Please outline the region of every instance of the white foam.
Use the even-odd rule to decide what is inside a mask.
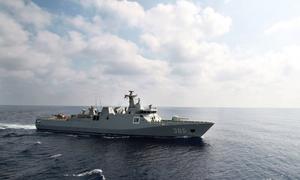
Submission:
[[[33,125],[14,124],[6,123],[0,123],[0,129],[36,129],[35,125],[31,124]]]
[[[130,138],[130,136],[103,136],[104,139],[125,139]]]
[[[57,154],[50,156],[50,158],[56,158],[62,156],[62,154]]]
[[[74,134],[70,134],[66,136],[73,137],[77,137],[79,136]]]
[[[34,143],[36,144],[43,144],[39,141],[38,141],[36,142]]]
[[[95,174],[99,174],[99,177],[100,175],[102,179],[105,180],[105,178],[103,174],[103,171],[100,169],[93,169],[95,170],[87,171],[82,173],[69,175],[67,174],[64,176],[74,176],[78,177],[89,176]]]
[[[99,174],[102,175],[103,171],[100,169],[94,169],[94,170],[81,173],[76,175],[77,176],[83,176],[95,174]]]

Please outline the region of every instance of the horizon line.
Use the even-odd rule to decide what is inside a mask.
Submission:
[[[156,106],[154,107],[171,108],[228,108],[245,109],[300,109],[300,107],[258,107],[250,106],[252,107],[240,106],[241,107],[235,106],[183,106],[165,105],[159,105],[161,106]],[[43,107],[48,106],[67,107],[78,107],[87,106],[91,106],[91,105],[61,105],[45,104],[8,104],[0,104],[0,106],[45,106]],[[118,107],[118,105],[97,105],[98,107],[110,106],[113,107]],[[97,106],[96,105],[92,105],[93,106]],[[144,107],[146,107],[145,105]]]

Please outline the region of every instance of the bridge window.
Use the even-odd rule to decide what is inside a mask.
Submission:
[[[140,122],[140,118],[138,117],[134,117],[133,120],[133,124],[139,124]]]

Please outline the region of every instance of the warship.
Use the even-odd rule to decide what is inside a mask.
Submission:
[[[159,137],[202,137],[209,128],[213,126],[214,123],[201,121],[192,121],[185,118],[174,116],[168,120],[162,119],[157,112],[157,108],[153,107],[150,105],[145,108],[141,107],[140,99],[133,91],[129,91],[129,94],[124,96],[129,100],[129,107],[102,107],[102,111],[98,111],[93,105],[88,110],[82,109],[81,113],[73,115],[58,114],[49,116],[39,117],[36,120],[35,124],[38,131],[48,131],[68,133],[101,135],[120,136],[136,136]]]

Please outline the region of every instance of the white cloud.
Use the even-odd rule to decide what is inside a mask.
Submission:
[[[232,3],[232,0],[224,0],[224,4],[227,4]]]
[[[99,11],[102,13],[106,13],[110,15],[109,20],[107,21],[112,21],[116,20],[118,22],[124,22],[131,26],[134,26],[138,24],[141,18],[143,18],[144,14],[144,10],[142,6],[139,3],[131,1],[124,0],[122,1],[100,0],[81,0],[81,4],[86,7],[94,7]]]
[[[0,96],[0,101],[8,103],[23,104],[86,104],[93,103],[96,96],[100,95],[104,104],[119,104],[122,93],[128,89],[134,89],[144,96],[147,102],[163,105],[195,106],[281,106],[300,106],[294,99],[299,97],[300,85],[297,85],[300,69],[300,46],[289,46],[279,51],[248,54],[243,50],[238,51],[223,43],[213,42],[219,37],[225,35],[231,28],[231,18],[223,15],[209,7],[202,7],[190,1],[178,1],[166,4],[158,4],[148,9],[144,9],[139,3],[130,1],[98,1],[81,1],[87,11],[91,8],[97,8],[97,13],[90,17],[80,14],[74,17],[53,15],[39,7],[30,1],[6,2],[0,2],[1,6],[5,7],[0,14],[0,23],[7,25],[0,28],[0,90],[5,93]],[[62,20],[60,25],[66,29],[66,33],[55,33],[46,27],[53,24],[53,17]],[[296,25],[273,25],[267,33],[273,33],[281,31],[284,27],[297,28]],[[134,38],[126,37],[118,33],[124,29],[130,32]],[[28,26],[33,26],[33,31],[28,31]],[[277,104],[276,97],[282,101]],[[19,13],[13,14],[15,10]]]
[[[231,18],[223,16],[217,13],[211,8],[202,8],[188,1],[177,1],[176,4],[160,4],[146,11],[143,19],[141,19],[140,25],[145,33],[151,34],[157,38],[163,43],[167,43],[171,41],[178,40],[183,41],[187,40],[188,42],[190,39],[197,40],[208,39],[214,37],[222,35],[228,31],[230,27],[231,23]]]
[[[72,102],[82,103],[81,98],[74,98],[83,92],[83,96],[88,96],[86,102],[93,102],[95,97],[94,93],[104,91],[108,92],[113,87],[119,86],[133,87],[142,87],[147,84],[151,86],[160,82],[166,81],[164,77],[168,71],[167,63],[160,60],[146,58],[141,55],[138,48],[135,43],[121,38],[110,33],[102,32],[102,29],[100,17],[95,16],[91,21],[80,16],[73,18],[67,18],[66,21],[75,28],[71,30],[64,35],[60,35],[47,30],[42,30],[35,26],[36,33],[27,31],[23,22],[18,22],[15,16],[2,14],[0,17],[1,22],[5,22],[8,25],[0,28],[1,36],[0,60],[1,66],[0,70],[1,84],[6,84],[0,88],[5,88],[11,92],[0,98],[3,102],[20,103],[50,103],[57,99],[57,104],[61,103],[64,104]],[[79,58],[81,63],[87,64],[88,68],[80,67],[74,70],[74,66],[78,66],[74,61]],[[18,96],[22,96],[19,91],[21,86],[24,92],[29,94],[20,99]],[[42,94],[35,97],[31,94]],[[62,94],[66,100],[61,99]],[[21,100],[25,102],[18,102]]]
[[[51,19],[51,15],[47,12],[43,10],[32,2],[30,1],[25,1],[21,0],[19,1],[2,1],[0,2],[0,6],[4,7],[9,13],[19,21],[22,23],[33,25],[38,28],[42,28],[50,24]]]
[[[66,21],[72,25],[77,29],[86,33],[93,35],[101,34],[103,29],[103,23],[101,19],[101,17],[97,16],[94,17],[92,21],[93,22],[90,22],[83,17],[79,15],[73,18],[67,18]]]
[[[139,25],[142,31],[140,37],[140,41],[146,45],[145,53],[157,57],[162,58],[170,63],[169,67],[171,71],[170,77],[175,84],[180,84],[184,86],[189,85],[197,85],[206,79],[212,79],[211,68],[215,69],[213,64],[218,62],[223,64],[226,60],[227,48],[225,45],[209,42],[207,41],[211,40],[228,32],[231,25],[231,19],[216,12],[211,7],[203,8],[189,1],[178,1],[174,4],[159,4],[145,11],[145,15]]]
[[[1,26],[0,31],[0,52],[1,56],[0,59],[1,67],[11,70],[15,70],[17,69],[24,70],[29,68],[32,69],[44,66],[49,62],[49,58],[46,57],[48,56],[32,49],[28,44],[29,42],[29,37],[30,33],[24,30],[24,28],[7,14],[0,13],[0,19],[1,23],[5,24],[5,26]],[[37,60],[41,58],[43,60]],[[14,71],[13,74],[17,74]]]
[[[27,41],[28,39],[28,34],[27,32],[23,30],[22,26],[18,24],[15,20],[11,18],[7,15],[3,13],[0,12],[0,21],[2,25],[0,29],[0,44],[3,45],[7,46],[12,45],[21,44]]]
[[[284,21],[280,21],[273,24],[265,30],[265,34],[271,35],[272,34],[277,34],[282,33],[286,34],[295,32],[299,32],[300,30],[300,17],[296,17],[298,18],[294,18]]]

